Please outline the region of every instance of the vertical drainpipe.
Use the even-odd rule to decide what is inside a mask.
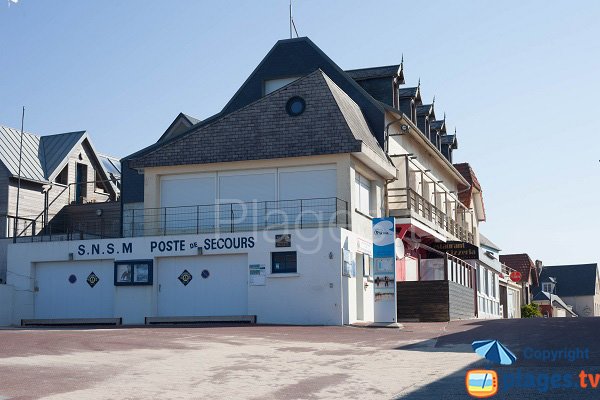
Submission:
[[[475,268],[478,268],[476,267],[471,267],[471,274],[472,276],[471,281],[473,286],[474,294],[474,313],[476,318],[478,318],[478,302],[477,285],[477,281],[476,276],[477,276]],[[477,262],[474,263],[477,265]]]
[[[409,156],[408,153],[405,157],[405,171],[406,187],[405,191],[407,198],[407,208],[410,212],[411,208],[410,187],[410,182],[409,161]]]

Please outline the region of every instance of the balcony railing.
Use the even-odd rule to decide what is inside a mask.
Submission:
[[[300,229],[324,227],[349,227],[348,202],[337,198],[315,198],[307,199],[202,205],[138,209],[125,209],[122,214],[116,211],[106,211],[93,216],[71,216],[53,219],[42,229],[36,230],[30,220],[23,220],[17,223],[19,227],[30,226],[29,230],[20,229],[21,235],[16,238],[15,242],[29,242],[129,237],[187,234],[226,233],[275,229]],[[14,228],[14,221],[7,219],[6,223],[12,232]]]
[[[388,205],[392,216],[394,210],[410,210],[435,225],[462,241],[474,243],[474,235],[466,221],[458,221],[445,213],[440,209],[428,201],[411,188],[388,188]]]
[[[348,205],[346,201],[336,198],[316,198],[308,199],[203,205],[123,210],[123,236],[127,237],[180,234],[193,234],[223,232],[235,232],[287,228],[297,228],[301,229],[334,226],[348,226]]]

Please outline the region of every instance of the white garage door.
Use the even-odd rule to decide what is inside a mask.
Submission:
[[[158,316],[213,316],[246,315],[248,311],[248,276],[247,255],[236,255],[206,256],[164,258],[159,260],[157,269],[159,290],[158,297]],[[185,270],[192,276],[186,286],[181,280],[185,280]]]
[[[35,284],[38,289],[34,296],[34,312],[35,318],[110,318],[114,317],[114,268],[112,262],[94,262],[92,266],[91,262],[70,262],[66,263],[52,262],[50,263],[38,263],[35,267]],[[99,279],[93,287],[88,284],[87,279],[92,273]]]
[[[178,234],[206,232],[214,231],[215,222],[216,174],[184,174],[182,175],[165,176],[161,178],[160,187],[160,204],[164,209],[159,210],[160,215],[148,215],[148,218],[160,223],[161,228],[165,234]]]
[[[279,176],[279,196],[280,200],[310,199],[317,198],[325,198],[336,197],[337,193],[336,178],[336,171],[334,166],[325,166],[320,169],[314,170],[307,170],[281,169]]]

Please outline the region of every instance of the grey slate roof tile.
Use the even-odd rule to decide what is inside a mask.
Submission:
[[[345,153],[361,151],[361,141],[385,159],[385,155],[371,132],[359,107],[330,79],[319,69],[312,73],[231,113],[219,117],[206,124],[201,124],[189,132],[152,150],[128,157],[129,165],[134,168],[224,162]],[[286,103],[292,96],[300,96],[306,101],[306,110],[299,116],[289,116],[286,111]]]
[[[400,87],[398,91],[398,96],[401,98],[412,98],[417,96],[419,92],[419,88],[417,87],[410,87],[406,88],[404,87]]]
[[[416,112],[418,116],[424,115],[428,115],[433,112],[433,105],[431,104],[426,104],[422,105],[418,105],[416,108]]]
[[[372,67],[350,70],[345,71],[349,76],[355,80],[371,79],[376,78],[389,77],[393,77],[398,76],[401,68],[400,63],[395,65],[384,66],[378,67]]]
[[[539,279],[540,283],[549,281],[548,278],[551,277],[556,278],[556,284],[555,293],[560,296],[564,297],[579,296],[591,296],[595,294],[598,264],[578,264],[576,265],[544,266]]]

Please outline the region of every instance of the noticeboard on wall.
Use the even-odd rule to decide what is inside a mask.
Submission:
[[[249,286],[262,286],[266,285],[266,264],[249,264]]]
[[[278,247],[291,247],[291,234],[279,234],[275,236],[275,246]]]
[[[114,285],[117,286],[152,285],[153,283],[153,260],[131,260],[129,261],[116,261],[114,265]]]

